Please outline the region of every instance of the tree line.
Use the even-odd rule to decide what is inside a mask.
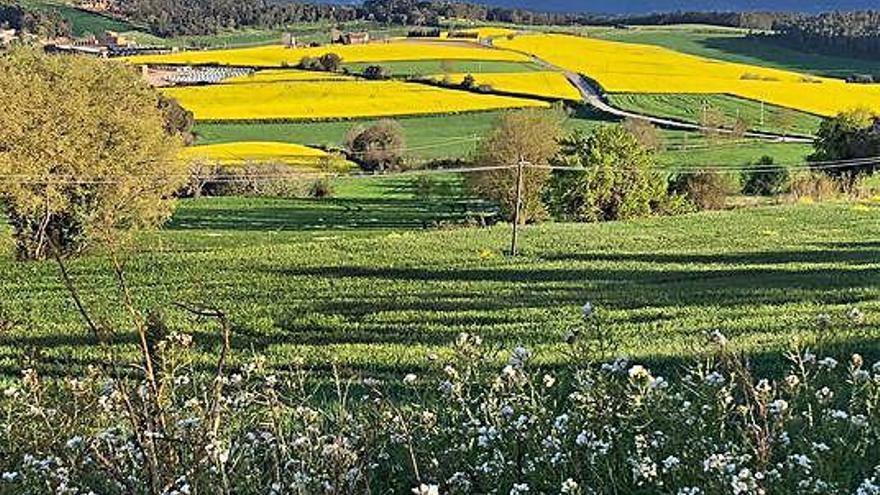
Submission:
[[[765,36],[782,44],[801,50],[806,50],[850,57],[880,57],[880,11],[874,10],[847,12],[837,11],[811,16],[795,16],[777,20],[773,25],[773,33]]]
[[[614,25],[621,24],[656,25],[687,23],[699,23],[755,29],[769,29],[774,23],[795,16],[791,14],[770,12],[679,12],[634,16],[612,16],[587,13],[542,12],[525,9],[491,6],[476,3],[441,0],[366,0],[360,5],[339,5],[293,2],[273,2],[269,0],[116,0],[113,10],[118,15],[148,26],[154,34],[161,36],[208,34],[221,30],[248,27],[277,28],[295,23],[325,21],[329,22],[370,21],[389,24],[436,27],[445,19],[462,19],[480,22],[495,22],[531,25]]]

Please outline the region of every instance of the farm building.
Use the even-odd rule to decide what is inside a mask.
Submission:
[[[370,41],[370,33],[365,31],[357,32],[342,32],[335,28],[331,30],[331,43],[335,43],[347,45],[357,45],[368,44]]]
[[[288,48],[297,48],[297,40],[295,34],[288,32],[282,33],[282,39],[281,41],[282,45]]]

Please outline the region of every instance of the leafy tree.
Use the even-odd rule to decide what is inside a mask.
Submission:
[[[483,141],[476,155],[475,164],[484,167],[512,167],[523,161],[535,166],[547,166],[559,150],[558,140],[562,135],[562,124],[566,116],[560,108],[547,109],[525,109],[504,114]],[[469,186],[479,195],[499,203],[506,218],[511,220],[514,216],[516,201],[517,169],[500,169],[469,174]],[[522,223],[538,221],[547,217],[547,210],[541,198],[550,175],[549,170],[529,167],[523,169],[522,207],[520,219]]]
[[[555,164],[573,169],[554,171],[548,196],[552,211],[557,217],[579,221],[600,221],[625,219],[649,215],[664,208],[667,200],[665,179],[657,172],[652,153],[638,141],[637,137],[620,126],[603,126],[587,134],[578,131],[561,141],[561,151]]]
[[[0,131],[0,175],[15,178],[0,182],[0,193],[13,227],[19,258],[38,259],[54,254],[61,256],[76,254],[91,246],[121,243],[132,231],[157,226],[168,218],[173,208],[172,194],[186,181],[186,167],[176,159],[181,138],[167,129],[157,94],[128,66],[88,58],[47,56],[36,50],[19,48],[0,58],[0,101],[4,101],[4,113]]]
[[[183,138],[184,144],[189,145],[196,139],[192,129],[195,123],[194,114],[190,111],[181,106],[177,100],[163,95],[159,95],[158,108],[162,111],[165,121],[165,129],[167,133],[172,135],[177,134]]]
[[[385,67],[380,65],[370,65],[363,70],[363,75],[366,79],[375,80],[381,80],[388,79],[391,75],[389,70]]]
[[[638,142],[649,150],[655,152],[661,151],[665,149],[665,144],[662,136],[656,127],[649,121],[645,119],[632,117],[627,117],[623,123],[623,127],[636,138]]]
[[[405,138],[401,126],[394,120],[384,119],[371,126],[365,128],[358,126],[351,129],[346,138],[346,147],[352,159],[358,163],[366,171],[389,171],[403,169],[405,162],[404,158]]]
[[[342,59],[338,54],[334,53],[327,53],[319,56],[319,61],[320,65],[324,71],[331,72],[335,72],[339,70],[342,60]]]
[[[723,209],[727,204],[727,199],[736,189],[735,181],[727,174],[709,170],[703,170],[692,173],[685,173],[674,176],[670,182],[669,188],[672,193],[683,197],[699,210],[714,210]]]
[[[754,163],[751,170],[744,171],[742,177],[743,189],[743,193],[749,195],[761,195],[768,196],[783,193],[790,181],[790,175],[788,169],[781,165],[775,164],[773,158],[769,156],[764,156]]]
[[[858,109],[840,113],[836,117],[824,120],[821,124],[814,143],[814,152],[808,159],[813,162],[822,162],[877,157],[880,153],[880,132],[877,127],[878,117],[867,109]],[[835,179],[841,180],[844,187],[851,187],[860,176],[872,173],[880,165],[880,160],[867,160],[854,165],[827,167],[820,163],[815,166]]]
[[[468,74],[464,76],[464,77],[460,85],[463,89],[471,90],[477,88],[477,83],[475,78],[472,74]]]

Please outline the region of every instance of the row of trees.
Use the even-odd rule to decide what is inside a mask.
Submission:
[[[267,0],[116,0],[115,12],[132,20],[148,25],[153,33],[162,36],[212,33],[219,30],[246,27],[279,27],[295,23],[320,21],[339,22],[364,20],[390,24],[418,26],[436,26],[444,19],[463,19],[481,22],[500,22],[533,25],[614,24],[651,24],[700,23],[761,29],[768,29],[778,20],[788,18],[790,14],[763,12],[738,13],[722,12],[680,12],[640,16],[612,16],[584,13],[540,12],[517,8],[495,7],[476,3],[441,0],[366,0],[360,5],[334,5],[318,3],[278,2]]]
[[[817,51],[851,57],[880,57],[880,10],[850,12],[838,11],[826,13],[815,16],[794,16],[777,20],[773,25],[774,34],[768,35],[771,39],[800,50]]]

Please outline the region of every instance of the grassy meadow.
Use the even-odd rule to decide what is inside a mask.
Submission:
[[[483,228],[455,226],[493,213],[495,207],[463,195],[459,177],[439,177],[426,197],[415,178],[349,179],[338,184],[335,200],[212,198],[182,201],[172,221],[160,232],[141,236],[126,269],[138,306],[164,308],[172,329],[194,333],[201,358],[210,362],[218,344],[216,327],[189,318],[170,306],[178,301],[211,303],[227,312],[234,323],[235,362],[254,352],[262,353],[278,368],[297,358],[323,369],[335,362],[346,368],[375,373],[420,369],[428,353],[443,353],[459,332],[477,333],[495,344],[530,346],[545,365],[565,361],[561,336],[578,321],[580,305],[589,300],[599,306],[601,318],[620,340],[621,352],[654,362],[675,362],[689,354],[702,332],[719,328],[755,355],[785,348],[797,337],[813,335],[816,315],[827,312],[837,317],[856,304],[873,319],[878,309],[880,262],[873,238],[880,203],[787,205],[600,224],[544,224],[523,229],[520,258],[504,257],[511,229],[506,225]],[[0,232],[0,316],[14,324],[0,336],[0,372],[15,375],[24,362],[48,372],[66,373],[100,361],[102,353],[94,344],[62,286],[54,263],[18,263],[12,259],[9,229]],[[127,330],[107,261],[93,254],[69,265],[83,298],[101,320],[123,328],[115,343],[122,355],[134,356],[134,335]],[[872,336],[849,334],[835,318],[835,338],[855,344]]]
[[[490,111],[449,115],[396,118],[403,130],[410,156],[417,161],[438,160],[448,158],[466,158],[476,150],[482,137],[489,132],[503,111]],[[667,148],[658,157],[658,161],[667,166],[729,165],[739,166],[755,161],[763,155],[772,156],[778,163],[802,163],[811,150],[809,145],[755,141],[729,142],[711,143],[698,133],[670,130],[661,132]],[[234,143],[240,141],[273,141],[285,143],[300,143],[322,147],[341,147],[349,130],[357,126],[367,126],[377,121],[366,119],[353,121],[266,123],[201,123],[196,126],[199,145],[206,144]],[[571,131],[578,129],[587,131],[598,126],[617,122],[582,108],[565,125]]]
[[[699,123],[704,108],[712,108],[722,113],[726,125],[732,126],[738,117],[744,118],[750,129],[759,131],[808,136],[815,135],[823,118],[811,114],[767,104],[763,105],[758,101],[744,99],[726,95],[660,94],[636,93],[612,93],[607,95],[610,102],[616,107],[649,115],[666,117],[686,122]]]

